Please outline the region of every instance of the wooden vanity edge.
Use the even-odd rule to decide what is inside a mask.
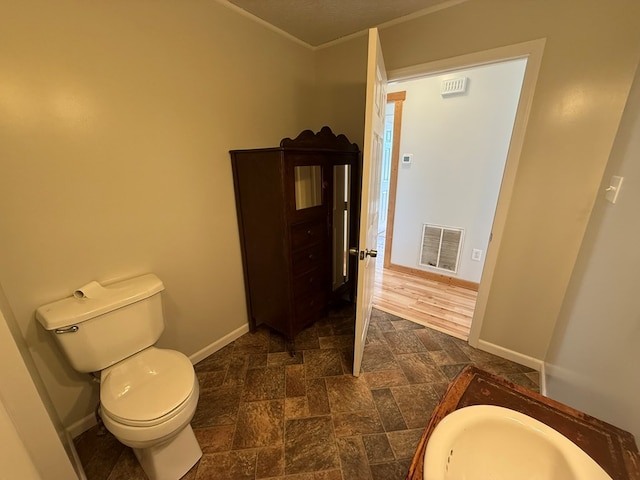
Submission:
[[[456,409],[460,398],[466,390],[469,384],[474,377],[476,372],[474,367],[465,367],[449,385],[445,393],[439,403],[434,410],[419,442],[415,453],[409,468],[406,480],[423,480],[423,470],[424,456],[428,440],[431,434],[439,422],[447,415]]]
[[[461,399],[472,380],[477,376],[483,377],[511,389],[558,410],[587,422],[607,429],[619,440],[624,460],[627,478],[615,480],[640,480],[640,455],[633,435],[621,429],[557,401],[517,385],[502,377],[491,374],[471,365],[464,368],[451,382],[439,403],[435,408],[429,421],[422,435],[411,463],[405,480],[423,480],[424,457],[428,440],[438,423],[447,415],[456,410]]]

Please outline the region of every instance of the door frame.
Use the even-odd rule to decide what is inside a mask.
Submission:
[[[461,69],[523,58],[528,58],[519,101],[504,169],[502,181],[493,221],[490,241],[486,254],[484,267],[480,282],[468,343],[474,347],[479,347],[481,332],[494,273],[498,258],[510,203],[512,198],[515,180],[540,67],[546,39],[544,38],[464,55],[388,71],[388,81],[408,80],[425,76],[445,73]]]
[[[393,237],[393,228],[395,220],[395,204],[397,192],[397,181],[399,165],[403,104],[406,99],[406,91],[387,93],[387,104],[394,103],[394,112],[392,142],[391,162],[387,211],[387,222],[385,228],[385,246],[383,264],[384,268],[388,268],[391,264],[390,260],[391,256],[391,248]]]

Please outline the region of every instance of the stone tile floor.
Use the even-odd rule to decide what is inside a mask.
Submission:
[[[418,442],[431,414],[451,379],[469,363],[533,390],[538,390],[538,372],[473,348],[465,342],[392,315],[374,309],[368,333],[361,374],[358,378],[351,376],[353,348],[354,314],[351,305],[335,311],[298,335],[295,340],[295,356],[290,356],[283,337],[265,328],[244,335],[195,366],[201,389],[199,403],[192,425],[203,451],[203,457],[183,478],[187,480],[215,479],[364,480],[389,480],[404,479]],[[109,434],[99,435],[95,426],[77,438],[75,444],[89,480],[133,480],[146,478],[131,450],[122,445]]]

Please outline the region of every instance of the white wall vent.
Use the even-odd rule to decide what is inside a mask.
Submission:
[[[458,78],[443,80],[441,84],[441,95],[444,97],[457,94],[461,94],[466,92],[468,77],[461,77]]]
[[[423,227],[421,247],[419,264],[421,265],[448,271],[452,273],[456,273],[458,269],[459,260],[463,237],[464,230],[459,228],[454,228],[428,224],[424,224]]]

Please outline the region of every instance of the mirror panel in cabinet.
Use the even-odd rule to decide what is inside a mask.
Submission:
[[[294,170],[295,182],[295,200],[296,210],[300,210],[314,207],[322,205],[322,169],[320,165],[309,165],[307,166],[295,166]]]
[[[351,169],[350,165],[335,165],[333,168],[333,180],[332,219],[333,230],[332,234],[333,242],[333,271],[332,282],[334,291],[349,281],[349,249],[351,200],[350,202]]]

